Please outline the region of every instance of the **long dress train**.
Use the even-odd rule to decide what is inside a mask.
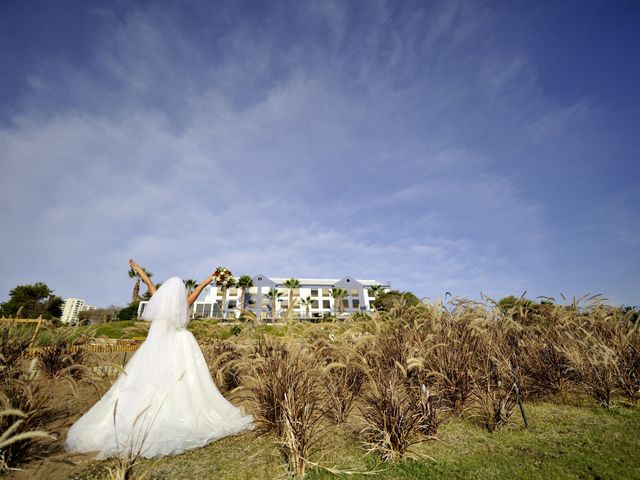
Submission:
[[[177,454],[189,449],[202,446],[217,439],[252,429],[252,418],[226,400],[215,386],[201,350],[193,335],[185,328],[189,321],[186,289],[181,279],[174,277],[162,284],[147,305],[142,318],[151,321],[148,336],[129,361],[123,372],[105,395],[70,428],[65,447],[71,452],[98,452],[97,458],[101,459],[116,455],[140,454],[145,457]]]

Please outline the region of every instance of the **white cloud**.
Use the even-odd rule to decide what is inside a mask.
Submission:
[[[468,6],[425,11],[426,25],[408,15],[393,25],[401,30],[388,37],[388,4],[382,2],[357,37],[367,39],[363,47],[344,47],[351,19],[339,3],[317,5],[331,30],[330,52],[321,53],[318,45],[281,51],[281,42],[268,32],[253,33],[245,23],[220,34],[218,47],[226,50],[214,57],[212,44],[200,49],[163,13],[136,10],[111,25],[95,56],[118,85],[88,110],[64,108],[39,113],[34,106],[50,91],[32,76],[29,105],[12,124],[0,131],[0,154],[4,174],[0,181],[3,222],[13,234],[4,238],[0,264],[6,275],[0,284],[0,291],[6,291],[17,283],[44,280],[65,296],[77,295],[97,304],[122,303],[128,299],[127,258],[134,257],[154,272],[158,280],[174,275],[201,277],[218,264],[228,265],[237,273],[331,277],[345,275],[391,280],[396,287],[434,296],[447,290],[470,295],[524,290],[533,273],[522,266],[545,262],[541,239],[545,232],[538,206],[527,200],[509,175],[495,172],[493,160],[467,143],[457,124],[465,100],[481,89],[490,96],[510,87],[526,70],[527,59],[506,56],[501,75],[490,85],[470,77],[478,65],[498,65],[504,57],[454,59],[440,70],[424,62],[445,59],[442,46],[451,37],[448,53],[481,34],[490,17],[473,15]],[[70,70],[67,76],[82,87],[83,96],[101,96],[107,81]],[[344,63],[357,58],[356,73]]]

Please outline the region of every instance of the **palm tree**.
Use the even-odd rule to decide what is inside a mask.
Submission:
[[[141,300],[145,301],[149,301],[150,300],[152,295],[150,291],[148,290],[142,295]],[[163,283],[157,283],[156,285],[155,283],[156,290],[159,289],[162,284]]]
[[[132,268],[128,272],[129,277],[136,280],[133,288],[131,301],[132,303],[140,300],[140,294],[139,296],[140,286],[140,282],[141,280],[137,272]],[[149,278],[150,278],[154,275],[145,269],[143,269]]]
[[[334,299],[334,313],[337,318],[342,312],[342,299],[347,296],[348,293],[346,289],[338,288],[333,287],[330,292],[330,296]]]
[[[348,296],[349,293],[347,289],[340,289],[340,293],[339,297],[340,301],[339,307],[340,313],[341,315],[343,311],[343,304],[342,299],[343,299]]]
[[[245,309],[246,301],[246,289],[253,287],[253,283],[252,278],[248,275],[242,275],[238,281],[238,285],[241,289],[241,303],[240,307],[243,311]]]
[[[195,288],[198,285],[197,280],[193,279],[188,279],[184,281],[186,287],[189,293],[191,293]]]
[[[228,281],[227,281],[221,286],[222,306],[222,312],[223,318],[226,318],[227,309],[226,300],[227,290],[236,286],[237,284],[236,280],[231,277],[230,277]]]
[[[372,285],[370,288],[371,293],[373,293],[374,297],[374,298],[378,296],[377,295],[383,292],[383,288],[382,285]]]
[[[294,289],[299,288],[301,284],[299,280],[294,278],[290,278],[284,282],[284,286],[289,289],[289,300],[288,313],[287,315],[289,320],[291,320],[294,306],[293,301]]]
[[[301,299],[301,302],[304,306],[305,304],[306,315],[307,320],[310,316],[310,308],[313,302],[312,298],[310,296],[306,296],[308,297]]]
[[[136,301],[139,295],[140,283],[140,279],[136,271],[132,268],[131,267],[128,273],[128,274],[131,279],[135,279],[136,281],[134,285],[131,300],[132,303]]]
[[[279,291],[278,290],[277,288],[273,288],[265,295],[271,300],[272,306],[272,319],[275,323],[276,300],[284,295],[284,293]]]
[[[373,293],[374,297],[373,303],[372,301],[371,304],[373,304],[379,295],[384,292],[382,285],[372,285],[370,288],[370,292]]]

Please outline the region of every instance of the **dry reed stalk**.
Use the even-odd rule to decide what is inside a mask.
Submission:
[[[328,405],[327,417],[336,424],[344,423],[352,410],[359,395],[365,379],[365,359],[351,344],[339,344],[316,338],[312,344],[313,354],[317,362],[322,368],[324,392]]]
[[[416,391],[418,395],[417,411],[419,416],[418,428],[422,434],[428,437],[435,437],[442,420],[440,413],[442,411],[440,398],[432,393],[423,383]]]
[[[52,401],[53,397],[52,390],[46,383],[31,380],[5,379],[0,386],[0,410],[13,411],[18,410],[25,415],[18,422],[14,422],[9,415],[0,417],[0,431],[5,432],[9,431],[18,437],[0,449],[2,453],[2,461],[6,466],[14,467],[26,462],[37,454],[42,454],[45,448],[50,445],[41,441],[54,438],[49,435],[29,435],[30,432],[47,430],[47,426],[57,420],[66,418],[66,412],[54,406]]]
[[[43,439],[53,439],[54,437],[48,433],[42,430],[20,431],[22,426],[25,422],[26,414],[17,409],[5,409],[0,412],[0,474],[12,469],[5,456],[5,452],[8,447],[19,442],[25,443],[26,442],[35,441]],[[17,420],[8,420],[11,418],[17,418]]]
[[[566,347],[573,339],[573,333],[571,329],[560,325],[550,327],[542,325],[529,328],[525,334],[526,347],[522,353],[524,375],[527,377],[528,393],[532,398],[541,398],[558,395],[566,392],[576,384],[576,379],[571,367],[570,361],[565,352]]]
[[[478,368],[477,363],[478,353],[477,349],[478,335],[465,321],[453,320],[442,325],[435,335],[434,342],[436,346],[427,357],[427,362],[437,375],[437,389],[442,399],[451,411],[461,414],[466,410],[474,388],[474,380],[477,375]]]
[[[576,335],[575,340],[565,347],[564,351],[571,363],[572,370],[576,373],[578,382],[585,390],[591,396],[601,405],[606,408],[610,408],[614,396],[617,391],[619,375],[618,361],[615,351],[601,341],[591,332],[581,329]],[[577,336],[582,333],[581,338]]]
[[[85,355],[83,349],[73,349],[72,346],[63,340],[57,340],[52,344],[44,347],[36,353],[39,363],[40,370],[50,378],[58,377],[64,375],[69,375],[77,380],[81,378],[85,370],[79,367],[84,363]]]
[[[384,462],[393,462],[406,456],[411,446],[424,440],[420,434],[421,416],[419,410],[419,397],[411,392],[404,382],[402,377],[398,370],[393,370],[388,372],[374,371],[369,373],[360,408],[361,416],[367,425],[360,434],[369,452],[378,454]]]
[[[297,478],[304,476],[309,457],[321,431],[321,421],[326,413],[326,402],[321,391],[322,375],[310,350],[304,345],[295,342],[261,339],[254,347],[253,356],[245,358],[244,367],[247,379],[245,387],[254,408],[258,430],[264,433],[269,432],[275,433],[279,440],[280,449],[290,474]]]
[[[230,392],[241,386],[241,369],[238,363],[241,359],[243,355],[241,345],[228,341],[220,341],[207,346],[202,349],[211,374],[221,392]]]

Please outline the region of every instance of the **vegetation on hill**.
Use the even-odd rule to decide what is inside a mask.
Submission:
[[[0,435],[15,436],[10,444],[0,444],[1,468],[35,468],[52,456],[51,465],[66,465],[64,473],[49,478],[104,478],[110,471],[133,479],[147,471],[147,478],[207,477],[226,478],[273,478],[285,474],[299,478],[330,478],[339,471],[360,478],[387,478],[586,477],[615,478],[640,476],[640,461],[635,454],[640,427],[640,333],[634,309],[609,307],[595,297],[563,305],[519,303],[520,299],[480,303],[455,297],[446,304],[409,303],[402,296],[384,310],[345,321],[314,323],[301,321],[267,326],[254,320],[230,326],[213,320],[195,320],[188,326],[200,343],[213,377],[223,394],[255,416],[256,432],[155,462],[94,461],[73,466],[72,456],[60,461],[60,446],[70,422],[97,400],[127,359],[92,354],[83,346],[101,336],[143,339],[150,324],[131,320],[67,329],[51,328],[39,349],[29,349],[36,337],[32,325],[6,323],[0,330],[0,400],[7,415],[0,415]]]

